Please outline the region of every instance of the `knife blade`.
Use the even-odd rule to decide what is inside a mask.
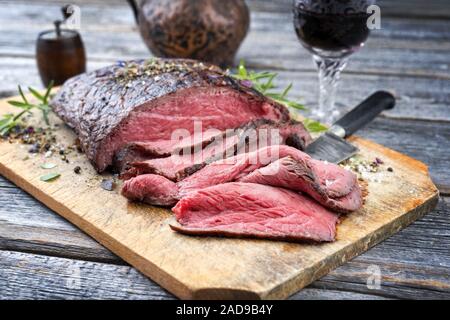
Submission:
[[[391,93],[384,91],[377,91],[337,121],[329,130],[307,146],[305,152],[312,156],[313,158],[334,163],[339,163],[355,155],[360,150],[344,139],[346,138],[372,121],[384,110],[392,109],[395,105],[395,98]]]

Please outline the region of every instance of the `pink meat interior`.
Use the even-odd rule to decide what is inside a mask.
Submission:
[[[335,237],[336,227],[338,216],[308,198],[296,193],[280,188],[275,188],[258,184],[240,183],[226,183],[207,188],[193,193],[181,199],[172,210],[175,214],[178,222],[183,226],[177,230],[189,229],[188,232],[197,234],[219,232],[231,235],[254,236],[263,235],[268,238],[275,238],[308,239],[318,241],[333,241]]]
[[[175,130],[184,129],[190,133],[194,133],[195,123],[201,121],[201,131],[212,128],[220,130],[237,127],[252,120],[263,118],[279,121],[284,115],[277,109],[267,103],[259,101],[228,88],[205,88],[199,87],[178,91],[176,95],[168,95],[145,104],[135,109],[101,144],[97,157],[99,167],[105,167],[111,164],[114,153],[128,143],[135,142],[153,141],[156,145],[160,142],[166,144]],[[174,144],[179,142],[174,140]]]

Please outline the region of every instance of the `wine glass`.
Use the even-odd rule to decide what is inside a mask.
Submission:
[[[367,39],[370,32],[367,22],[370,15],[367,11],[368,7],[375,4],[376,0],[294,0],[294,25],[298,38],[303,46],[313,54],[313,59],[319,70],[319,82],[320,86],[318,107],[312,110],[312,117],[327,124],[332,124],[340,115],[340,111],[335,105],[336,90],[341,71],[345,68],[349,56],[361,48]]]

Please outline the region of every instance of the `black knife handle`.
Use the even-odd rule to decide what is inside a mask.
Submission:
[[[385,91],[377,91],[365,100],[339,120],[334,124],[342,127],[345,131],[345,137],[349,136],[372,121],[375,118],[384,110],[392,109],[395,105],[395,100],[394,96],[390,93]]]

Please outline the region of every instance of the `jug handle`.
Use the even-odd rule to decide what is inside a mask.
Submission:
[[[133,12],[135,19],[135,20],[137,24],[139,23],[138,19],[139,21],[138,10],[138,5],[136,1],[137,0],[127,0],[127,1],[129,4]]]

